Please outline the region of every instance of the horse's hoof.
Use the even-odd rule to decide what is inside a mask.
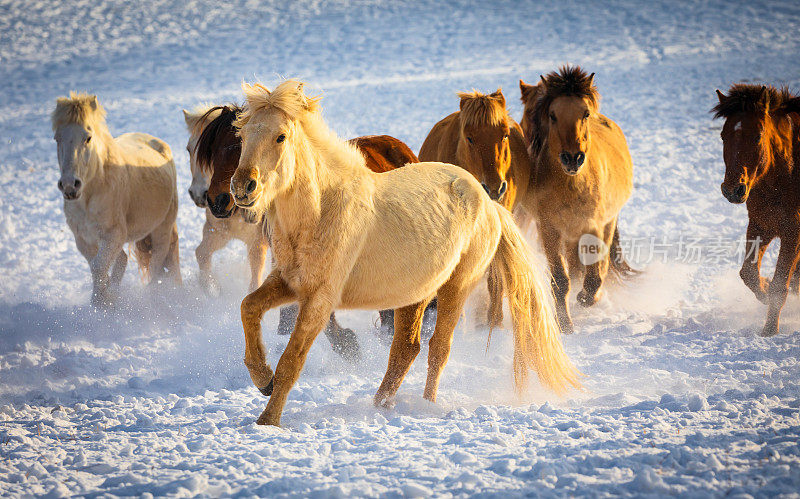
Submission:
[[[261,393],[265,396],[269,397],[272,394],[274,386],[274,378],[270,380],[270,381],[266,387],[258,388]]]
[[[267,411],[265,410],[256,421],[256,424],[264,426],[270,425],[273,426],[280,427],[280,420],[274,421],[267,415]]]
[[[777,335],[779,331],[777,326],[765,325],[761,333],[760,332],[760,336],[765,337],[771,337]]]
[[[387,409],[391,409],[395,406],[396,402],[394,397],[387,397],[376,393],[376,395],[373,402],[375,407],[380,408]]]
[[[600,292],[595,293],[593,296],[590,296],[588,292],[584,289],[578,293],[577,298],[578,303],[584,307],[589,307],[595,305],[599,300],[600,296]]]
[[[574,326],[571,320],[566,320],[568,321],[559,321],[559,326],[562,333],[563,334],[572,334],[574,331]]]

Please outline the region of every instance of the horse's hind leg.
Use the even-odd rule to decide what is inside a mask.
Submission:
[[[356,362],[360,357],[360,350],[356,335],[352,329],[342,327],[335,318],[335,313],[331,313],[329,320],[324,332],[331,344],[332,350],[350,362]]]
[[[788,292],[790,278],[795,271],[800,255],[800,236],[796,228],[788,234],[781,234],[781,244],[774,274],[769,286],[767,320],[761,334],[763,336],[772,336],[777,334],[779,330],[779,315],[785,303]]]
[[[411,365],[421,349],[420,334],[424,312],[430,300],[426,300],[421,302],[394,310],[394,336],[390,350],[388,366],[383,380],[374,398],[375,406],[387,406],[391,405],[395,395]]]
[[[273,390],[266,408],[257,421],[258,424],[280,425],[281,415],[289,392],[299,376],[309,351],[315,339],[329,319],[332,310],[332,306],[326,293],[319,292],[301,302],[297,322],[287,345],[276,367],[273,379]]]
[[[243,299],[241,306],[241,316],[245,337],[245,357],[244,362],[249,371],[253,383],[263,394],[269,396],[272,389],[272,370],[266,365],[266,357],[262,341],[261,319],[266,311],[273,307],[282,305],[294,299],[294,294],[282,279],[280,272],[276,268],[265,280],[260,287]]]
[[[212,273],[212,262],[213,254],[225,246],[230,240],[229,230],[225,230],[221,227],[214,227],[207,218],[203,227],[203,236],[200,243],[195,250],[195,254],[199,270],[199,282],[204,292],[215,295],[219,293],[219,285]],[[214,216],[207,214],[207,217]]]
[[[577,299],[579,304],[585,307],[593,306],[600,299],[600,288],[606,277],[608,272],[610,262],[609,255],[607,254],[598,261],[587,265],[584,279],[583,288],[578,294]],[[610,248],[616,224],[615,220],[605,226],[602,235],[606,248]],[[579,250],[577,247],[573,249],[577,254]]]
[[[440,289],[437,295],[437,316],[434,332],[429,341],[428,366],[427,378],[423,397],[432,402],[436,402],[439,382],[442,372],[449,358],[454,331],[469,293],[469,289],[452,282],[452,279]]]
[[[118,287],[124,275],[126,269],[128,257],[123,249],[119,254],[112,268],[110,280],[110,286],[114,287]]]

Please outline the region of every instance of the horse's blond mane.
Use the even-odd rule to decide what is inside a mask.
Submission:
[[[314,113],[318,110],[319,97],[308,97],[303,91],[304,83],[290,79],[282,82],[272,91],[260,83],[248,84],[243,82],[242,87],[246,100],[246,104],[234,122],[234,126],[239,129],[247,123],[254,113],[272,108],[276,108],[283,112],[291,119],[299,119],[303,112]]]
[[[188,131],[193,135],[199,135],[202,131],[203,126],[212,118],[210,114],[214,108],[218,107],[213,104],[207,103],[202,103],[195,106],[191,111],[185,112],[185,116],[186,118]]]
[[[70,92],[69,98],[63,97],[58,97],[56,107],[51,116],[52,127],[54,131],[67,124],[105,125],[105,119],[106,113],[103,107],[99,103],[95,95],[91,95],[84,93],[80,93]]]
[[[484,94],[474,89],[470,92],[457,92],[458,97],[461,99],[461,111],[460,115],[463,125],[468,126],[495,125],[500,125],[506,123],[508,115],[505,105],[505,100],[500,89],[492,94]]]

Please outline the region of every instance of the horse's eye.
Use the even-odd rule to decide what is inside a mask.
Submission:
[[[583,116],[583,119],[588,119],[590,115],[589,111],[588,110],[586,111],[585,112]]]
[[[555,114],[551,112],[550,115],[550,117],[551,121],[555,123],[557,120]]]
[[[507,133],[505,133],[503,137],[504,141],[505,140],[509,139],[509,134]]]
[[[469,144],[473,144],[473,139],[471,137],[467,137],[467,140]]]
[[[91,134],[90,136],[88,136],[85,140],[85,144],[89,144],[92,138]]]
[[[276,142],[277,143],[282,143],[285,139],[286,138],[285,134],[281,134],[277,137]]]

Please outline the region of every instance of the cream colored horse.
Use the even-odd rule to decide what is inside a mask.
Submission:
[[[449,355],[453,332],[468,295],[488,269],[501,275],[509,298],[514,327],[514,376],[517,388],[523,389],[529,369],[535,369],[543,384],[559,392],[578,384],[577,374],[563,350],[548,291],[542,283],[542,270],[532,266],[528,248],[508,211],[491,200],[474,176],[457,166],[439,163],[420,163],[379,174],[370,171],[358,150],[337,137],[325,124],[318,111],[318,100],[305,96],[301,82],[285,81],[271,91],[259,84],[243,86],[248,105],[236,123],[243,141],[241,159],[230,185],[237,205],[267,213],[276,265],[262,286],[243,300],[241,310],[246,342],[245,362],[255,386],[275,389],[257,423],[278,425],[289,391],[299,376],[312,343],[335,308],[395,309],[395,330],[387,371],[374,399],[377,405],[390,405],[420,348],[420,327],[426,304],[436,295],[439,312],[428,355],[428,375],[423,397],[435,403],[440,375]],[[296,301],[301,306],[295,328],[274,372],[267,366],[261,339],[261,319],[267,309]]]
[[[63,194],[66,220],[74,235],[78,249],[89,263],[93,279],[92,303],[96,305],[108,304],[112,300],[111,291],[120,283],[128,260],[122,246],[127,242],[135,242],[139,264],[148,270],[152,281],[168,277],[176,284],[181,284],[176,218],[178,206],[175,167],[169,146],[159,139],[143,133],[129,133],[113,138],[105,122],[105,111],[93,95],[71,93],[69,98],[59,98],[51,118],[56,141],[61,175],[58,185]]]
[[[242,216],[242,210],[228,218],[217,218],[212,214],[207,202],[207,192],[211,177],[209,172],[199,166],[196,159],[196,144],[205,126],[220,115],[219,108],[208,112],[211,106],[202,106],[192,111],[183,111],[185,121],[190,135],[187,146],[192,176],[192,183],[189,189],[190,196],[197,206],[205,209],[205,220],[202,239],[195,251],[199,269],[199,280],[202,288],[213,295],[219,293],[219,285],[212,272],[212,260],[213,254],[223,248],[233,239],[241,241],[246,245],[250,269],[249,292],[254,290],[262,283],[268,247],[268,239],[262,224],[247,223]]]

